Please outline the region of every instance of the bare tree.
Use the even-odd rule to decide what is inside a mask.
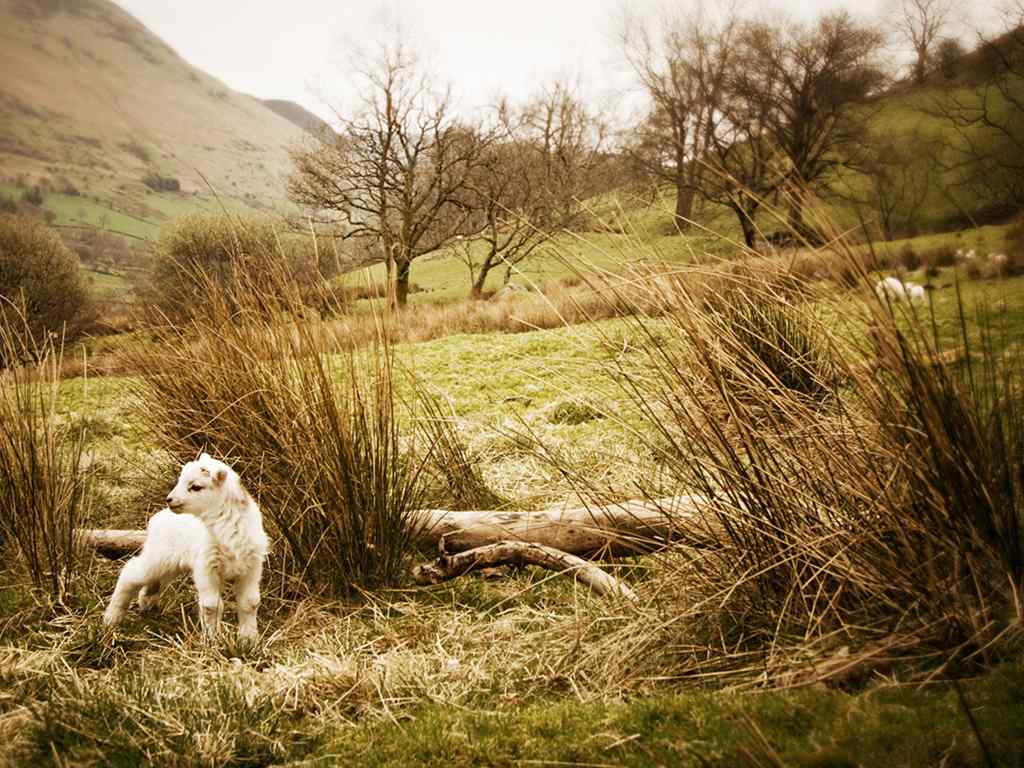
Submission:
[[[956,136],[935,159],[947,171],[952,187],[971,202],[970,208],[985,208],[995,215],[1008,213],[1024,204],[1024,3],[1019,0],[1007,10],[1003,34],[992,38],[983,38],[978,49],[981,82],[971,88],[950,88],[934,98],[926,113],[946,120],[955,132]]]
[[[558,81],[520,109],[515,109],[506,104],[499,106],[497,135],[503,138],[487,147],[471,178],[473,195],[471,220],[478,234],[472,242],[465,241],[457,254],[470,271],[472,297],[480,298],[489,273],[496,267],[505,265],[507,281],[513,267],[531,256],[557,232],[577,226],[586,215],[584,201],[602,190],[602,172],[607,158],[602,151],[606,131],[603,121],[587,107],[568,83]]]
[[[681,15],[662,19],[655,30],[635,17],[625,17],[620,28],[620,41],[628,61],[651,101],[652,108],[638,128],[631,149],[635,159],[647,172],[672,185],[676,195],[675,216],[679,229],[688,228],[703,169],[698,160],[703,154],[707,137],[704,128],[710,106],[705,100],[706,92],[689,63],[692,39],[690,22]]]
[[[825,182],[830,171],[856,159],[873,112],[865,105],[887,80],[878,58],[884,39],[878,30],[855,22],[845,11],[822,16],[813,26],[798,25],[780,26],[762,23],[748,25],[738,44],[736,74],[731,86],[737,99],[759,105],[756,111],[772,144],[780,151],[788,166],[787,175],[791,183],[790,226],[796,231],[811,236],[803,220],[804,194]]]
[[[544,175],[544,185],[550,200],[565,227],[573,226],[582,219],[581,203],[607,190],[608,183],[604,173],[609,164],[605,149],[609,132],[607,122],[600,114],[586,105],[577,88],[567,81],[557,81],[547,87],[522,110],[521,132],[525,139],[540,150]]]
[[[475,194],[473,219],[479,232],[475,238],[463,240],[455,254],[469,271],[472,298],[481,298],[489,274],[495,268],[505,264],[507,276],[513,266],[522,262],[536,251],[551,235],[556,217],[546,194],[541,156],[536,147],[510,137],[490,147],[475,175],[472,187]]]
[[[447,92],[436,92],[422,65],[402,42],[383,47],[371,64],[356,71],[363,103],[353,117],[339,116],[340,129],[335,137],[323,137],[314,146],[293,151],[294,171],[289,181],[290,198],[341,225],[340,237],[369,241],[378,251],[378,260],[388,263],[389,299],[392,307],[406,304],[411,263],[420,256],[440,249],[460,234],[471,234],[468,181],[490,139],[473,127],[461,123],[453,117]]]
[[[704,106],[701,125],[703,152],[696,160],[703,169],[698,191],[706,200],[726,207],[736,215],[746,244],[753,248],[757,234],[755,216],[761,205],[787,180],[786,171],[768,129],[768,104],[764,98],[750,98],[751,94],[742,87],[745,76],[741,69],[748,65],[737,43],[744,33],[744,24],[734,16],[715,26],[698,20],[692,23],[688,32],[687,57],[682,64],[690,69],[690,77],[697,85]]]
[[[849,202],[863,225],[867,227],[869,219],[876,219],[885,240],[891,240],[902,231],[907,231],[916,220],[929,194],[933,172],[930,152],[921,150],[929,140],[915,131],[907,134],[891,135],[872,135],[867,144],[869,148],[861,159],[861,167],[853,174],[844,174],[844,192],[837,193]]]
[[[893,14],[893,23],[898,33],[913,49],[915,56],[913,67],[913,79],[915,83],[922,84],[930,71],[930,62],[933,50],[942,38],[942,34],[948,23],[953,10],[953,0],[900,0]]]

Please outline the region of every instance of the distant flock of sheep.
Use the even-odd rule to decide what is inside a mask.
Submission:
[[[990,264],[996,267],[1004,267],[1009,261],[1007,254],[1003,253],[989,253],[987,259]],[[971,249],[965,252],[959,248],[955,253],[956,260],[966,262],[975,261],[977,258],[975,250]]]
[[[883,301],[896,302],[903,301],[915,303],[925,300],[925,288],[912,281],[904,282],[895,277],[886,277],[875,284],[875,292],[879,299]],[[987,258],[987,262],[997,268],[1003,268],[1008,262],[1008,256],[1004,253],[990,253]],[[959,248],[955,253],[956,261],[961,262],[971,262],[977,260],[976,250],[972,249],[965,252]]]

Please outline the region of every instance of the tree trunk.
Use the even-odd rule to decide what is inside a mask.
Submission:
[[[753,250],[756,244],[757,230],[753,220],[754,211],[747,211],[744,206],[741,200],[734,208],[740,224],[746,246]]]
[[[486,281],[490,271],[495,262],[493,252],[481,263],[477,272],[472,281],[470,295],[472,299],[477,300],[481,298]]]
[[[684,175],[680,174],[677,180],[676,190],[677,194],[675,209],[675,224],[681,230],[689,229],[691,225],[694,199],[694,192]]]
[[[409,289],[409,281],[411,266],[411,260],[406,257],[400,260],[396,260],[396,269],[394,287],[394,305],[399,308],[406,306]]]
[[[502,541],[516,541],[543,545],[566,553],[589,558],[635,554],[654,551],[673,541],[684,541],[696,546],[708,546],[721,542],[721,535],[713,515],[706,514],[711,502],[700,496],[685,495],[655,500],[636,500],[599,507],[555,508],[536,512],[514,511],[466,511],[420,510],[411,514],[415,540],[419,548],[440,550],[444,553],[461,552]],[[81,540],[102,555],[112,559],[131,554],[141,548],[147,532],[141,530],[85,530],[80,531]]]
[[[601,595],[613,595],[636,601],[636,595],[624,584],[596,566],[580,558],[553,548],[531,543],[512,541],[503,541],[452,555],[442,555],[436,561],[417,566],[413,572],[414,581],[421,585],[437,584],[457,577],[478,569],[507,564],[520,565],[536,565],[558,572],[571,572],[575,578]]]
[[[389,310],[394,311],[396,307],[395,290],[395,275],[396,271],[395,266],[394,250],[390,238],[386,236],[382,236],[381,243],[385,258],[386,272],[386,294]]]
[[[917,50],[913,71],[913,77],[914,83],[919,85],[925,82],[927,75],[927,50]]]

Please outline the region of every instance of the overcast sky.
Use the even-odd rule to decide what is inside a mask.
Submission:
[[[500,91],[515,99],[527,97],[539,84],[556,76],[577,75],[592,96],[619,100],[630,83],[614,38],[615,20],[625,7],[636,14],[657,14],[666,0],[435,0],[416,2],[405,0],[288,0],[116,0],[193,64],[235,89],[261,97],[290,99],[327,118],[331,107],[350,97],[344,63],[352,45],[374,40],[389,18],[398,18],[410,37],[430,55],[440,73],[451,81],[458,104],[465,110],[492,103]],[[888,0],[781,0],[773,6],[794,17],[810,18],[823,8],[846,7],[863,18],[876,18]]]

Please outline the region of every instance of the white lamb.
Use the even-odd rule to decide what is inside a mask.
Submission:
[[[190,573],[198,593],[201,622],[208,637],[217,633],[222,612],[222,588],[226,581],[234,581],[238,611],[238,637],[252,640],[257,637],[257,611],[260,601],[259,586],[268,543],[258,506],[242,486],[238,476],[230,467],[204,453],[199,459],[183,466],[177,483],[166,499],[168,507],[155,514],[148,523],[146,540],[141,552],[124,565],[103,618],[107,625],[117,624],[123,617],[133,597],[137,594],[140,610],[146,610],[155,603],[162,583],[180,574]]]

